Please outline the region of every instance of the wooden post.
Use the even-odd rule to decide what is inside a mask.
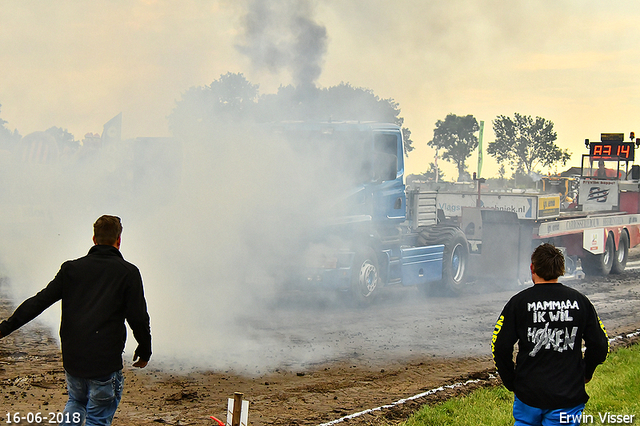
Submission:
[[[233,409],[231,426],[240,426],[241,413],[243,397],[243,393],[235,392],[234,395],[234,404]]]

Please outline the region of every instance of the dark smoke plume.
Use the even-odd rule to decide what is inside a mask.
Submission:
[[[321,67],[327,47],[327,32],[325,27],[315,22],[313,16],[314,8],[311,1],[285,0],[250,0],[249,9],[244,19],[244,43],[237,45],[238,50],[250,58],[254,67],[260,70],[265,69],[273,73],[278,73],[284,70],[291,73],[294,85],[301,87],[313,86],[322,71]]]

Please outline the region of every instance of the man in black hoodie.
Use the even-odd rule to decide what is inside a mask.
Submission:
[[[125,319],[130,326],[138,345],[134,355],[134,367],[145,368],[151,356],[151,342],[150,325],[140,272],[136,266],[124,260],[120,250],[122,226],[119,217],[103,215],[94,223],[94,245],[84,257],[63,263],[55,278],[41,291],[21,304],[10,318],[0,323],[0,338],[6,336],[33,319],[58,300],[62,300],[62,310],[60,332],[63,364],[66,376],[69,399],[65,407],[63,424],[80,425],[86,419],[86,425],[110,425],[122,395],[123,379],[122,371],[123,367],[122,355],[126,338]]]
[[[545,243],[537,247],[531,256],[531,272],[534,285],[513,296],[505,306],[496,324],[492,340],[492,352],[496,367],[505,387],[515,393],[513,412],[516,425],[579,425],[582,412],[589,397],[585,390],[585,383],[589,382],[597,366],[605,360],[609,350],[609,343],[605,329],[589,299],[581,293],[558,282],[558,278],[564,274],[564,255],[553,245]],[[518,347],[515,366],[513,360],[513,348],[517,341]],[[583,339],[586,347],[583,358],[582,347]]]

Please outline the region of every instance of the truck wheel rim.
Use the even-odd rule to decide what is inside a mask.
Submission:
[[[464,275],[464,267],[465,269],[463,254],[462,252],[463,248],[461,244],[457,244],[454,248],[452,252],[451,265],[451,269],[453,281],[457,283],[461,281],[461,280]]]
[[[362,264],[360,271],[359,281],[360,287],[365,297],[370,295],[375,290],[377,283],[377,274],[376,267],[367,260]]]

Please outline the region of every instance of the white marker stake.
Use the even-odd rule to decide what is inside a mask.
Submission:
[[[248,426],[248,417],[249,401],[242,400],[242,394],[240,394],[240,399],[234,398],[229,398],[228,401],[227,415],[226,426]],[[240,404],[240,411],[239,422],[234,424],[233,421],[234,421],[233,416],[236,399],[237,399]]]

